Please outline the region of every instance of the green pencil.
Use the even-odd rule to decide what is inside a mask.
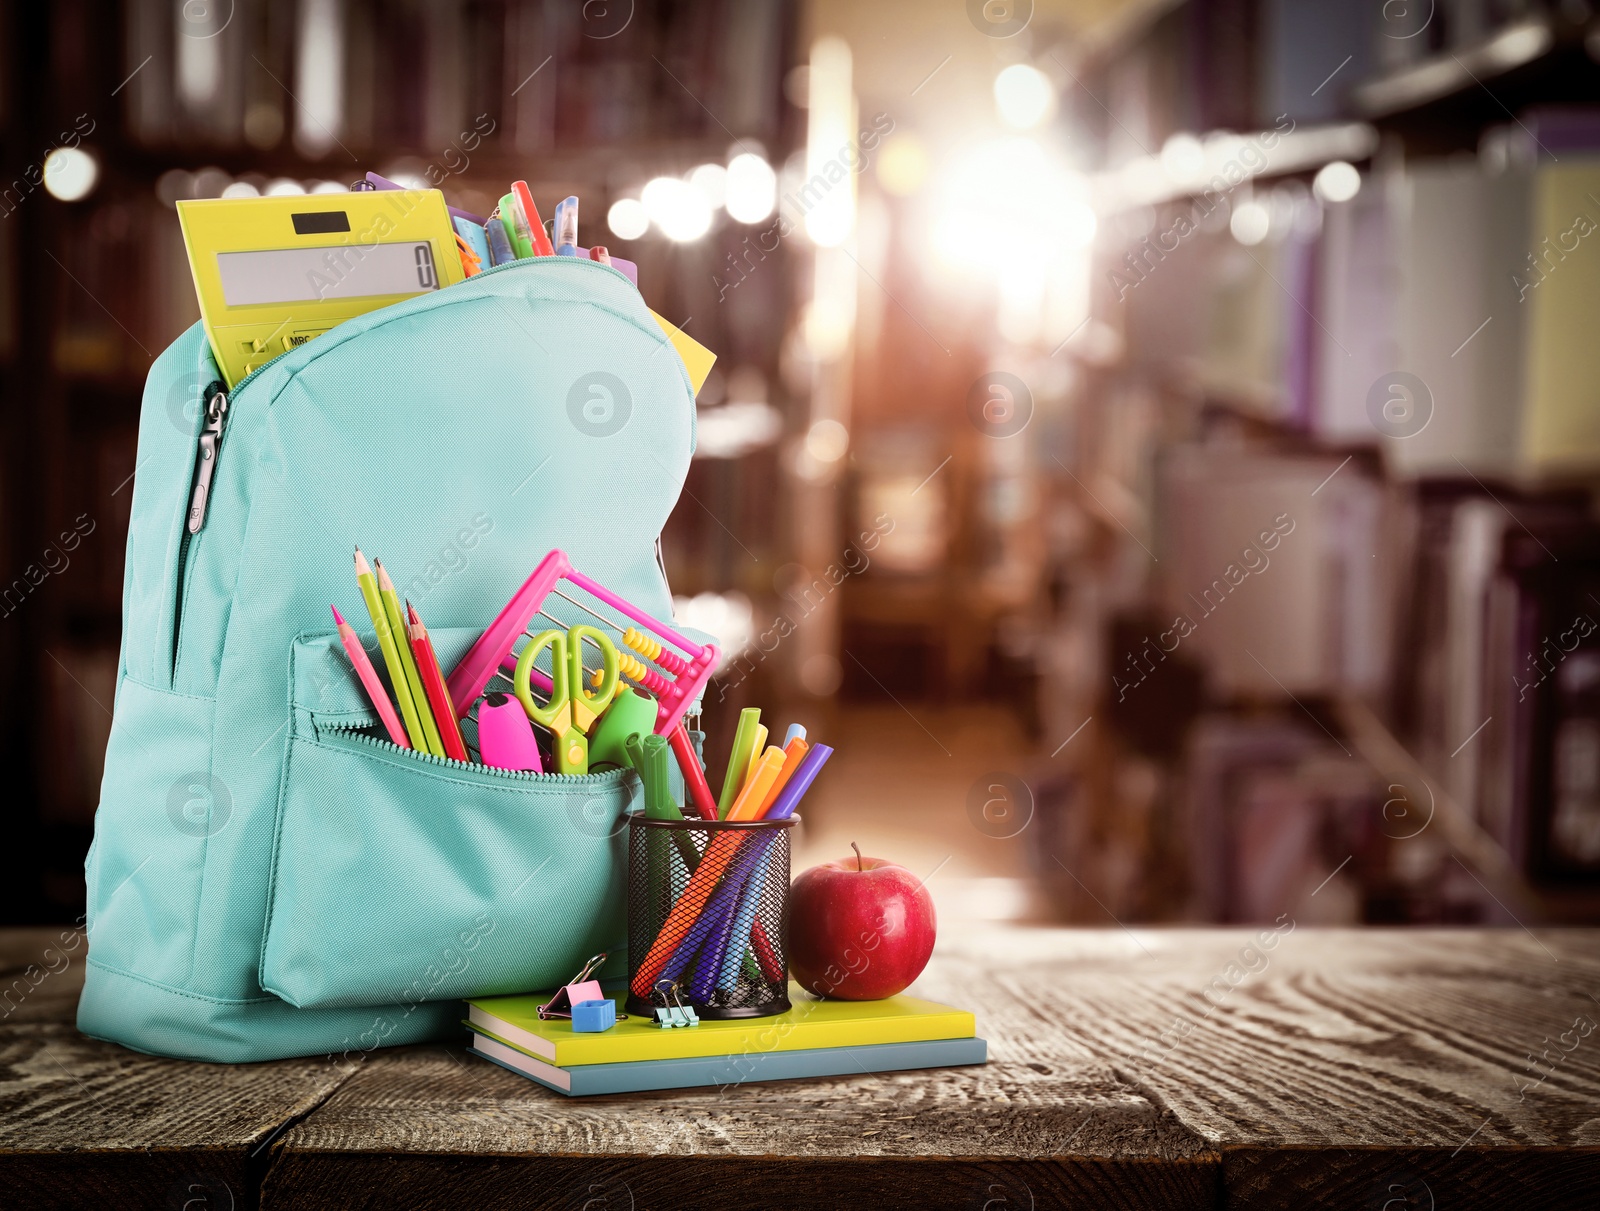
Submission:
[[[396,589],[379,559],[374,561],[380,600],[392,634],[398,638],[396,646],[426,744],[426,751],[441,757],[448,756],[428,702],[425,690],[409,644],[406,639],[408,632]]]
[[[359,587],[370,615],[409,740],[416,750],[429,751],[401,658],[404,643],[398,643],[381,600],[379,588],[371,569],[358,546],[354,557],[355,569]]]

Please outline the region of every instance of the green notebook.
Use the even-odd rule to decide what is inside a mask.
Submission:
[[[619,1022],[607,1032],[575,1033],[568,1019],[539,1020],[537,1010],[553,993],[485,998],[470,1001],[469,1026],[560,1067],[593,1064],[749,1054],[975,1037],[973,1013],[903,995],[876,1001],[820,1001],[791,982],[789,993],[793,1006],[787,1013],[763,1018],[731,1020],[702,1020],[697,1027],[664,1029],[656,1025],[654,1017],[631,1016],[622,1021],[624,993],[616,997]]]

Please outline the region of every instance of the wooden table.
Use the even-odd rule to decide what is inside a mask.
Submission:
[[[56,930],[0,932],[0,959],[15,1007],[0,1026],[0,1206],[26,1208],[531,1208],[968,1208],[985,1211],[1072,1206],[1128,1208],[1595,1208],[1600,1198],[1600,931],[1288,931],[1286,922],[1265,947],[1249,930],[1085,931],[1000,928],[946,935],[917,992],[974,1008],[992,1057],[986,1067],[579,1100],[564,1099],[448,1045],[384,1051],[343,1066],[318,1058],[234,1067],[159,1060],[79,1037],[70,1023],[81,976],[81,947],[67,968],[39,975]]]

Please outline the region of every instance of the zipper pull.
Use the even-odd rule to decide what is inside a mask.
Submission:
[[[196,462],[194,484],[188,515],[187,528],[190,535],[198,533],[204,524],[209,504],[209,490],[215,470],[229,403],[225,387],[220,380],[208,386],[204,428],[199,438]]]

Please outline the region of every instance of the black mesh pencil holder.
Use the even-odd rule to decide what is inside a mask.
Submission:
[[[629,1013],[647,1016],[671,1002],[662,998],[674,981],[678,996],[703,1019],[729,1019],[778,1015],[790,1009],[782,929],[789,885],[791,829],[799,817],[765,821],[656,820],[636,814],[629,817],[628,915],[629,935]]]

